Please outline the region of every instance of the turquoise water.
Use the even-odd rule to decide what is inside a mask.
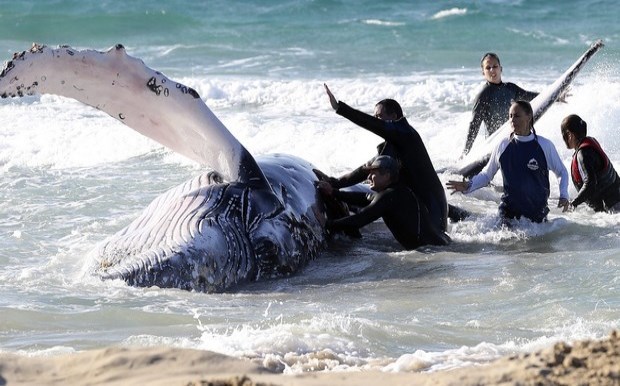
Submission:
[[[429,371],[488,361],[501,355],[532,350],[562,339],[600,338],[619,326],[620,216],[593,213],[584,208],[566,215],[552,207],[549,224],[523,224],[512,231],[493,228],[499,194],[489,187],[470,196],[450,195],[450,201],[475,213],[471,219],[450,227],[453,245],[403,253],[380,223],[371,225],[360,242],[341,239],[294,277],[249,285],[238,293],[213,295],[172,290],[132,288],[122,283],[97,281],[84,271],[90,249],[136,217],[159,193],[198,174],[201,167],[77,102],[51,96],[0,100],[0,350],[43,356],[111,345],[164,345],[205,349],[253,359],[280,371],[346,370]],[[576,78],[568,103],[553,106],[537,124],[537,132],[553,140],[567,166],[572,154],[562,146],[558,123],[568,114],[580,113],[619,169],[620,151],[617,129],[620,124],[620,6],[614,1],[476,1],[377,2],[373,1],[147,1],[1,1],[0,6],[0,51],[5,61],[34,42],[104,50],[119,42],[150,66],[196,89],[229,130],[255,155],[278,152],[300,155],[331,175],[345,172],[370,158],[379,139],[332,113],[321,84],[328,83],[338,98],[369,113],[376,101],[388,97],[399,99],[410,122],[418,129],[437,168],[453,165],[463,146],[472,102],[482,82],[478,61],[485,51],[496,51],[502,58],[505,79],[532,90],[542,90],[579,57],[595,39],[602,38],[606,46]],[[552,180],[552,205],[557,199],[557,183]]]
[[[562,57],[578,51],[585,44],[600,37],[610,44],[620,39],[616,24],[619,7],[615,1],[507,1],[391,1],[379,3],[372,1],[182,1],[155,2],[139,0],[125,3],[118,1],[46,1],[2,2],[0,30],[2,51],[12,52],[33,41],[54,44],[102,48],[122,43],[158,66],[177,68],[184,75],[187,68],[212,74],[269,75],[280,77],[347,76],[362,74],[402,75],[415,71],[450,70],[473,67],[484,51],[499,51],[508,68],[529,68],[535,63],[553,67],[564,66]]]

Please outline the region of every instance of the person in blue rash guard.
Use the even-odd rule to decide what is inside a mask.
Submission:
[[[587,136],[587,124],[577,115],[566,116],[561,124],[562,136],[567,148],[575,150],[571,164],[571,175],[573,183],[578,192],[577,196],[571,201],[571,207],[576,207],[584,202],[596,212],[605,211],[611,213],[620,213],[620,179],[614,167],[596,139]]]
[[[501,141],[492,152],[490,160],[486,167],[469,181],[447,181],[447,188],[454,192],[470,193],[489,184],[498,170],[502,172],[504,190],[499,208],[500,219],[506,224],[508,219],[517,219],[524,217],[534,222],[544,222],[549,211],[548,200],[550,194],[549,179],[549,170],[553,171],[559,179],[560,196],[558,206],[567,211],[569,204],[568,197],[568,173],[551,141],[536,134],[533,124],[533,111],[528,101],[516,101],[511,105],[509,113],[509,121],[513,130],[510,136]]]
[[[385,224],[399,243],[406,249],[410,250],[425,245],[446,245],[450,242],[450,238],[431,224],[426,208],[420,201],[413,191],[399,180],[400,166],[397,160],[389,156],[380,155],[368,166],[370,187],[375,192],[370,194],[358,191],[341,191],[332,187],[328,181],[318,181],[317,186],[320,192],[329,197],[333,197],[346,203],[361,208],[357,213],[333,220],[329,219],[326,223],[326,228],[331,231],[337,231],[356,230],[382,217]]]
[[[359,111],[336,99],[328,87],[324,85],[326,92],[329,97],[332,108],[340,115],[361,127],[383,138],[385,141],[377,146],[378,155],[388,155],[398,160],[402,164],[401,181],[408,186],[426,207],[430,216],[430,220],[439,231],[447,231],[448,207],[445,191],[434,168],[425,146],[419,134],[407,121],[398,102],[392,99],[384,99],[376,104],[374,116]],[[319,174],[319,177],[328,181],[336,188],[351,186],[364,181],[369,173],[369,162],[338,179]]]
[[[486,81],[486,83],[475,99],[465,145],[462,156],[467,155],[471,149],[478,134],[483,121],[487,131],[487,136],[498,130],[506,121],[509,109],[513,100],[524,100],[529,102],[538,95],[538,93],[525,90],[513,83],[501,81],[502,68],[498,55],[494,53],[490,52],[484,54],[481,60],[482,73]]]

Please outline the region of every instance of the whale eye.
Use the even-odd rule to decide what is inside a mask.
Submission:
[[[222,175],[216,171],[209,171],[207,175],[207,179],[210,185],[211,184],[220,184],[224,182],[224,179]]]

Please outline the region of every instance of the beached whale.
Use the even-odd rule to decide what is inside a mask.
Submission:
[[[15,54],[0,73],[0,94],[3,98],[37,94],[54,94],[74,99],[100,110],[159,143],[204,165],[210,170],[166,192],[157,198],[130,224],[98,245],[92,253],[93,272],[104,279],[122,279],[131,285],[169,287],[209,292],[226,291],[243,282],[295,272],[316,256],[325,243],[324,225],[326,212],[314,184],[317,180],[311,164],[295,157],[282,155],[267,156],[256,160],[227,129],[205,104],[195,90],[172,80],[145,65],[141,60],[128,56],[122,44],[105,51],[79,50],[64,46],[55,49],[35,44],[30,50]]]

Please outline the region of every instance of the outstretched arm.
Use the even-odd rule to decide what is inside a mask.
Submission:
[[[463,181],[456,181],[452,180],[447,182],[446,185],[448,189],[453,191],[453,193],[460,192],[467,194],[486,186],[491,182],[500,167],[499,159],[506,147],[510,138],[506,138],[496,146],[492,152],[489,161],[481,172],[472,177],[470,181],[467,182]]]
[[[370,172],[369,168],[368,163],[363,165],[362,165],[350,172],[335,179],[331,184],[336,188],[342,188],[352,186],[362,182],[366,180]]]
[[[376,198],[357,213],[353,215],[334,220],[327,224],[328,228],[335,230],[358,229],[380,218],[385,211],[385,207],[388,202],[379,198]],[[349,202],[356,201],[362,197],[357,192],[357,197],[350,195],[346,198],[342,194],[351,192],[339,192],[337,197]]]
[[[361,127],[389,141],[398,141],[396,130],[390,130],[388,127],[388,122],[382,120],[371,115],[364,113],[349,106],[345,103],[337,100],[327,85],[324,84],[325,89],[330,101],[331,106],[336,112],[338,114],[348,119],[352,122]]]

